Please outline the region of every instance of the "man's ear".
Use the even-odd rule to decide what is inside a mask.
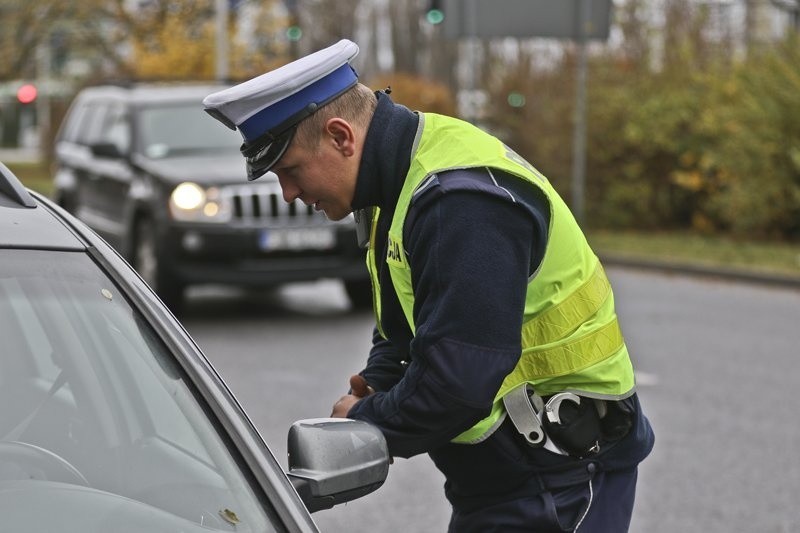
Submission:
[[[347,157],[352,156],[355,152],[355,146],[356,138],[354,129],[348,121],[338,117],[333,117],[326,122],[325,126],[325,130],[328,136],[328,142],[332,142],[335,148]]]

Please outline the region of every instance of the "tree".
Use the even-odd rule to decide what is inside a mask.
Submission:
[[[10,80],[37,76],[37,48],[44,43],[51,47],[51,55],[61,63],[72,62],[84,64],[90,80],[78,79],[78,83],[109,78],[209,78],[213,76],[215,0],[153,0],[133,2],[126,0],[0,0],[0,80]],[[256,75],[271,67],[288,61],[288,43],[285,34],[287,15],[280,0],[262,0],[258,2],[241,2],[237,10],[230,11],[230,56],[232,77],[242,77]]]
[[[172,2],[173,7],[167,10],[144,13],[133,24],[138,28],[142,28],[142,22],[146,22],[147,31],[142,31],[130,36],[131,54],[124,64],[126,69],[134,78],[157,79],[213,79],[215,72],[215,47],[213,15],[203,3],[193,2]]]
[[[434,81],[426,79],[414,74],[399,72],[382,74],[369,79],[368,83],[376,89],[381,88],[391,87],[391,95],[394,101],[414,110],[450,115],[454,115],[456,111],[455,99],[450,88]]]
[[[39,45],[48,42],[50,28],[68,12],[67,3],[56,0],[0,0],[0,80],[11,80],[23,78],[34,78],[37,74],[37,64],[36,53]]]

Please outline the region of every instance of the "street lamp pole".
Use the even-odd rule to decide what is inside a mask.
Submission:
[[[572,180],[572,206],[573,214],[580,225],[584,222],[585,215],[584,210],[586,161],[586,153],[587,119],[586,115],[587,81],[587,33],[589,21],[589,0],[578,0],[579,21],[578,28],[578,58],[576,74],[576,93],[573,120],[574,124],[573,131],[573,157]]]
[[[37,48],[37,81],[38,93],[36,101],[37,128],[38,132],[40,153],[43,154],[50,148],[51,112],[50,100],[51,84],[51,56],[50,43],[48,34],[39,44]]]
[[[215,0],[216,18],[216,61],[215,76],[217,81],[224,82],[229,78],[229,74],[228,27],[228,10],[229,12],[228,0]]]

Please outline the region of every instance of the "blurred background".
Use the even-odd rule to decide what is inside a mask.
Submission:
[[[3,149],[21,148],[47,159],[60,121],[73,95],[83,86],[111,80],[244,80],[347,36],[362,47],[355,64],[363,81],[375,89],[391,86],[395,100],[415,109],[455,114],[488,128],[549,177],[587,227],[600,229],[673,230],[784,242],[800,240],[800,8],[797,0],[615,0],[605,13],[603,0],[593,0],[592,16],[609,25],[582,40],[578,34],[558,37],[504,36],[504,18],[495,21],[501,28],[481,28],[484,12],[469,13],[481,1],[379,0],[84,0],[77,3],[52,0],[0,0],[0,143]],[[530,20],[536,20],[535,2],[526,2]],[[510,10],[521,3],[506,0]]]
[[[655,452],[643,465],[632,532],[800,532],[800,510],[795,503],[800,481],[800,461],[792,446],[800,437],[795,399],[800,307],[800,5],[798,0],[83,0],[0,0],[0,158],[31,188],[49,195],[53,190],[53,142],[74,95],[89,85],[146,81],[234,81],[247,79],[347,37],[362,47],[354,63],[362,82],[376,90],[391,86],[393,99],[413,109],[457,115],[488,129],[542,171],[570,203],[595,248],[608,266],[628,344],[635,361],[639,392],[657,435]],[[373,322],[370,310],[354,308],[335,280],[233,294],[210,288],[193,292],[182,321],[232,388],[284,466],[286,430],[295,419],[324,416],[366,359]],[[449,513],[438,474],[425,456],[396,462],[385,487],[366,498],[314,516],[324,531],[444,531]],[[686,272],[712,274],[712,279],[683,276]],[[671,274],[641,270],[652,265]]]

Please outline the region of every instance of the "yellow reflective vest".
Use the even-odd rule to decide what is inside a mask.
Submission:
[[[386,261],[393,286],[412,332],[416,330],[413,316],[414,300],[410,270],[402,240],[404,222],[415,193],[435,174],[448,170],[478,167],[497,168],[520,178],[545,192],[551,211],[547,246],[541,265],[528,282],[522,330],[521,357],[513,371],[507,375],[496,394],[490,415],[453,440],[462,443],[477,443],[488,437],[504,419],[503,396],[518,385],[527,381],[541,397],[566,390],[597,399],[619,399],[632,395],[634,387],[633,369],[616,316],[612,291],[603,269],[567,206],[542,174],[496,138],[463,121],[439,115],[422,113],[409,170],[395,209],[388,236]],[[375,253],[375,233],[380,212],[375,209],[367,263],[373,283],[374,307],[379,331],[381,323],[380,288]]]

